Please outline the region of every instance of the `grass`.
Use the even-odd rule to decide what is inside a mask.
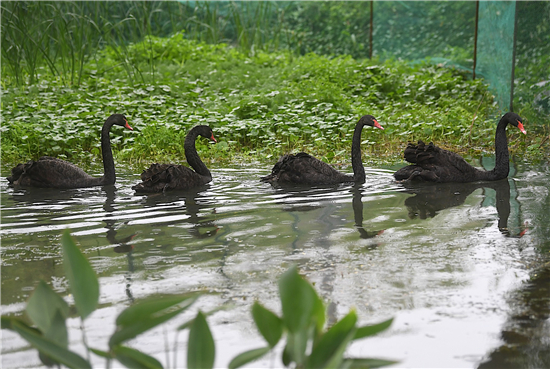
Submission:
[[[297,57],[287,52],[269,53],[260,52],[252,57],[224,45],[213,45],[185,39],[179,33],[169,38],[147,37],[142,43],[126,45],[127,55],[116,45],[99,52],[97,60],[86,63],[82,69],[80,86],[66,87],[62,80],[53,77],[48,68],[42,67],[40,82],[22,87],[4,87],[2,101],[2,162],[11,165],[43,155],[53,155],[86,165],[100,160],[99,132],[106,117],[115,112],[125,114],[136,131],[112,130],[111,137],[118,161],[140,165],[156,161],[184,162],[183,139],[192,126],[206,123],[211,125],[220,142],[216,146],[198,141],[201,156],[211,165],[250,161],[273,162],[281,154],[303,150],[331,163],[348,163],[353,128],[360,115],[373,114],[386,130],[364,130],[362,148],[366,155],[365,161],[384,162],[399,161],[406,142],[422,139],[465,153],[492,152],[496,121],[491,96],[480,80],[470,81],[462,71],[426,64],[411,66],[401,61],[357,60],[347,56],[332,58],[311,54]],[[512,151],[540,156],[537,146],[548,134],[548,121],[538,131],[526,120],[527,136],[509,130]],[[120,57],[131,58],[131,64],[140,67],[154,61],[155,73],[142,68],[141,82],[135,81],[126,72]]]
[[[354,124],[362,114],[374,114],[386,130],[365,130],[362,147],[368,161],[389,162],[399,161],[406,142],[423,139],[468,155],[492,151],[498,109],[482,81],[470,81],[468,72],[429,64],[386,59],[361,59],[368,49],[361,15],[369,9],[358,3],[331,3],[197,2],[193,5],[177,2],[2,2],[2,161],[7,167],[45,154],[64,158],[85,166],[100,160],[99,135],[102,122],[112,113],[125,113],[137,132],[111,132],[117,160],[140,165],[154,161],[183,162],[183,137],[196,124],[210,123],[221,142],[216,145],[198,144],[203,158],[211,165],[257,160],[270,163],[283,153],[305,150],[330,163],[348,163]],[[549,117],[533,103],[544,94],[545,87],[533,85],[547,74],[545,45],[533,49],[529,36],[543,41],[550,27],[542,21],[534,32],[519,32],[516,111],[526,119],[527,136],[509,130],[511,150],[533,159],[548,157]],[[469,24],[470,8],[449,29],[450,35],[433,39],[426,37],[442,20],[461,9],[461,3],[420,3],[415,8],[401,2],[376,4],[377,25],[395,13],[404,19],[419,12],[431,19],[421,29],[428,42],[411,45],[403,56],[413,59],[433,48],[434,54],[467,61],[470,56],[460,41],[469,34],[469,27],[459,32],[461,25]],[[393,24],[384,31],[375,27],[375,40],[384,48],[383,58],[395,54],[388,40],[400,37],[403,30]],[[521,4],[531,19],[540,15],[540,8]],[[415,29],[415,24],[405,24],[405,29]]]

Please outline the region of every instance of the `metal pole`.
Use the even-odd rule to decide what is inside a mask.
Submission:
[[[479,1],[480,0],[476,1],[475,22],[474,48],[473,65],[473,78],[475,81],[476,75],[477,53],[477,49],[478,29],[479,7]]]
[[[369,59],[372,59],[373,49],[373,2],[375,1],[371,0],[370,3],[370,20],[369,39]]]
[[[511,77],[510,100],[510,112],[513,112],[513,102],[514,90],[515,70],[516,48],[517,28],[518,16],[517,5],[517,1],[514,1],[515,10],[515,15],[513,37],[513,43],[512,66]]]

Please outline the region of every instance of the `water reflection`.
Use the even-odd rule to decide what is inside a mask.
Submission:
[[[365,325],[395,315],[397,324],[392,331],[368,344],[380,343],[381,356],[400,359],[406,367],[473,366],[488,352],[495,352],[487,361],[494,361],[517,340],[525,340],[524,350],[545,348],[528,337],[544,333],[546,279],[540,275],[528,274],[534,249],[549,239],[550,228],[540,229],[549,212],[539,210],[542,199],[548,199],[549,170],[526,166],[513,180],[464,186],[406,188],[392,180],[390,170],[373,170],[368,182],[361,186],[346,185],[324,188],[281,189],[258,182],[258,171],[240,167],[213,170],[214,180],[209,186],[194,192],[136,195],[129,189],[137,176],[131,173],[121,174],[117,187],[35,193],[2,188],[2,307],[9,313],[22,313],[27,296],[41,277],[63,294],[66,286],[59,250],[59,238],[62,229],[70,226],[77,241],[101,277],[103,314],[91,317],[86,323],[99,332],[118,305],[156,293],[181,293],[195,290],[212,291],[205,298],[207,310],[233,301],[238,307],[222,317],[214,315],[209,322],[214,333],[221,337],[220,352],[228,346],[222,337],[231,337],[234,352],[243,352],[242,342],[250,339],[250,349],[257,345],[257,337],[246,337],[252,324],[249,314],[251,301],[258,300],[275,310],[278,305],[277,277],[291,264],[299,264],[302,271],[327,301],[329,321],[334,321],[355,306]],[[17,368],[28,351],[21,342],[11,339],[14,350],[4,352],[10,360],[4,367]],[[522,310],[531,305],[536,317],[533,331],[528,331]],[[521,235],[522,217],[532,223],[531,230],[521,239],[501,235]],[[156,338],[142,341],[147,349],[156,347]],[[102,342],[97,336],[90,339],[93,346]],[[528,297],[526,293],[535,288],[542,290]],[[530,280],[516,293],[515,289],[525,280]],[[459,343],[447,349],[449,340]],[[502,348],[496,338],[502,333]],[[226,365],[229,360],[223,359],[217,366]],[[508,314],[514,305],[518,310]]]
[[[353,195],[352,204],[354,215],[355,227],[359,233],[361,239],[368,239],[382,234],[385,230],[371,231],[367,231],[363,226],[363,205],[362,198],[363,196],[361,186],[354,186],[351,190]]]
[[[156,208],[159,206],[170,206],[172,212],[178,212],[184,209],[188,217],[183,221],[192,225],[188,231],[190,235],[197,239],[203,239],[215,236],[219,229],[212,216],[216,214],[216,209],[213,205],[213,201],[208,196],[209,184],[186,191],[173,191],[161,193],[155,193],[143,195],[142,200],[139,202],[147,208]],[[182,219],[178,219],[165,222],[166,225],[173,224],[180,224]],[[203,210],[209,210],[208,213],[199,216]]]
[[[487,358],[477,367],[481,369],[531,368],[547,368],[550,363],[550,328],[549,324],[550,312],[550,305],[548,299],[550,295],[550,259],[544,266],[531,272],[529,280],[509,297],[509,302],[512,311],[501,331],[500,337],[503,342],[501,346],[490,352]]]
[[[525,233],[525,229],[521,230],[515,235],[511,233],[508,226],[508,222],[511,211],[511,187],[509,182],[514,180],[505,179],[500,181],[490,182],[458,183],[440,183],[406,184],[407,192],[415,195],[406,199],[404,203],[408,210],[408,215],[410,219],[425,219],[435,217],[441,210],[462,205],[469,196],[478,189],[482,189],[483,203],[489,204],[494,203],[498,214],[498,229],[505,237],[522,237]],[[516,215],[520,218],[519,206],[515,206],[518,210]],[[489,192],[488,189],[494,190],[494,194]],[[517,203],[517,198],[513,200]]]
[[[121,238],[117,238],[118,228],[117,230],[114,214],[117,210],[115,206],[116,189],[115,186],[105,186],[104,189],[106,197],[103,208],[105,212],[104,222],[107,230],[106,237],[109,243],[114,246],[113,251],[120,254],[125,253],[127,257],[128,272],[127,272],[125,277],[126,283],[125,288],[125,292],[130,302],[134,302],[135,299],[131,289],[133,278],[132,276],[135,271],[134,259],[133,252],[135,245],[131,242],[137,234],[135,233]]]

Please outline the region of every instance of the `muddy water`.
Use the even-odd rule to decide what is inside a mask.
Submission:
[[[225,367],[237,353],[264,345],[252,322],[250,308],[254,299],[279,312],[277,277],[295,263],[328,303],[329,322],[333,322],[355,307],[363,324],[396,318],[391,329],[376,337],[353,343],[348,354],[399,360],[397,367],[550,367],[550,221],[549,164],[515,164],[511,179],[494,183],[405,186],[392,182],[392,168],[366,168],[368,179],[364,185],[317,188],[274,188],[257,180],[270,171],[267,166],[255,170],[248,167],[213,168],[214,183],[192,192],[135,196],[129,187],[138,181],[138,175],[121,172],[115,187],[72,190],[15,190],[6,187],[5,178],[1,181],[2,261],[2,314],[20,315],[33,288],[41,278],[49,283],[61,294],[69,298],[58,245],[62,230],[69,227],[101,279],[100,308],[84,322],[89,346],[105,350],[117,314],[134,301],[150,296],[197,291],[205,292],[194,307],[206,311],[226,304],[228,308],[208,318],[216,343],[216,367]],[[179,335],[174,363],[175,325],[193,317],[195,309],[132,342],[132,346],[151,354],[168,367],[183,367],[187,333]],[[2,330],[2,368],[41,367],[37,354],[14,333]],[[69,319],[71,349],[83,353],[80,321]],[[279,356],[273,355],[251,367],[280,367]],[[104,367],[103,360],[92,356],[95,367]]]

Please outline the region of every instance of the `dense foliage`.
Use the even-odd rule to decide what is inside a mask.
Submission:
[[[117,159],[133,162],[170,160],[183,162],[183,137],[197,123],[210,123],[221,142],[207,150],[203,142],[198,149],[207,161],[270,160],[289,151],[306,150],[330,162],[348,162],[353,126],[362,114],[373,114],[387,130],[383,131],[365,130],[363,148],[372,160],[399,160],[406,141],[431,140],[458,150],[492,151],[496,114],[491,95],[480,81],[471,81],[467,69],[454,69],[424,62],[411,63],[385,57],[420,58],[426,54],[467,61],[469,55],[471,5],[459,2],[415,3],[414,8],[403,2],[375,2],[374,59],[361,59],[369,49],[366,22],[370,8],[366,2],[192,2],[2,2],[2,162],[7,165],[49,154],[84,164],[100,159],[99,132],[102,123],[112,112],[124,113],[138,132],[112,132]],[[536,157],[545,146],[549,121],[543,104],[547,103],[546,86],[533,85],[547,77],[548,70],[539,62],[547,59],[549,22],[542,22],[531,32],[518,33],[518,78],[516,111],[526,119],[527,138],[510,131],[512,150],[525,149]],[[534,10],[530,3],[518,5],[529,14]],[[417,28],[417,43],[407,39]],[[406,23],[395,24],[396,13]],[[531,39],[541,41],[533,50]],[[447,24],[445,35],[440,30],[441,24]],[[547,13],[532,15],[543,20]],[[417,19],[427,19],[418,27]]]
[[[99,132],[101,124],[108,115],[117,112],[126,114],[137,132],[111,132],[119,159],[139,161],[155,159],[180,160],[183,156],[183,137],[192,126],[201,123],[210,123],[221,142],[205,154],[210,160],[229,159],[227,152],[259,155],[266,158],[302,148],[317,153],[328,160],[347,161],[353,127],[362,114],[373,114],[386,129],[382,131],[368,130],[362,146],[373,155],[386,158],[399,152],[406,141],[420,138],[463,145],[469,143],[481,147],[491,147],[495,120],[488,115],[491,111],[491,98],[480,81],[470,81],[459,71],[427,64],[410,66],[403,62],[381,62],[377,60],[357,60],[347,57],[329,58],[312,54],[296,57],[286,53],[262,53],[249,57],[231,48],[187,40],[178,34],[168,39],[149,37],[141,43],[128,46],[128,53],[122,56],[120,50],[106,48],[96,62],[86,63],[80,87],[65,87],[60,79],[44,78],[38,84],[22,87],[5,88],[3,99],[3,158],[5,162],[13,162],[46,154],[69,158],[80,162],[99,157]],[[132,58],[132,63],[139,66],[151,59],[155,60],[155,73],[141,72],[143,82],[131,81],[120,62],[119,57]],[[477,113],[476,128],[470,132],[472,120]]]

